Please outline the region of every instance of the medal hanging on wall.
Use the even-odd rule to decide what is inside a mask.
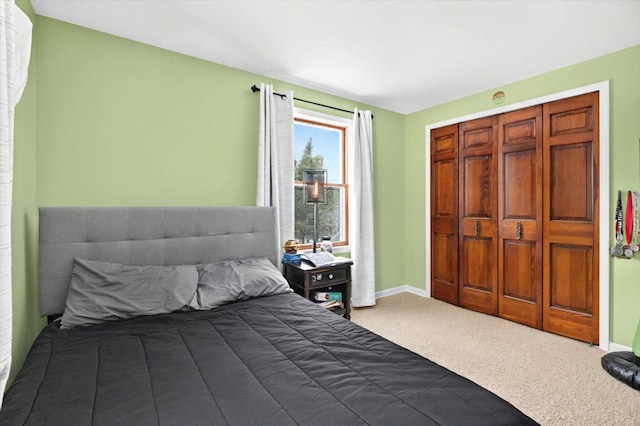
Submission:
[[[640,192],[630,192],[632,200],[633,206],[633,222],[631,243],[630,248],[634,253],[640,251]]]
[[[616,241],[614,245],[610,250],[610,255],[618,257],[623,256],[624,252],[623,245],[622,216],[622,212],[621,191],[618,191],[618,195],[617,200],[615,216],[615,237]]]
[[[625,215],[625,226],[626,244],[623,251],[625,257],[629,258],[633,257],[635,251],[633,249],[632,243],[634,235],[633,222],[634,224],[633,198],[634,198],[631,191],[627,191],[627,197]]]

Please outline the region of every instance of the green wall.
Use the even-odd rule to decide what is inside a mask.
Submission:
[[[14,171],[12,217],[12,269],[13,285],[12,289],[13,305],[13,333],[11,381],[22,364],[34,338],[45,323],[38,315],[37,260],[36,161],[36,86],[37,46],[33,43],[29,69],[29,79],[15,113],[14,142]],[[37,19],[29,0],[19,0],[15,3],[28,15],[32,22]]]
[[[37,206],[180,206],[197,205],[212,206],[255,205],[257,162],[259,95],[251,92],[251,84],[273,83],[278,90],[294,90],[297,97],[350,110],[356,107],[373,111],[376,222],[377,258],[386,260],[378,265],[376,274],[379,290],[405,284],[402,272],[404,226],[397,218],[397,207],[404,204],[404,177],[401,172],[404,161],[404,115],[381,109],[113,36],[39,16],[32,16],[35,25],[30,92],[22,102],[16,119],[21,130],[16,136],[16,145],[23,144],[26,151],[20,154],[16,148],[16,187],[14,211],[20,210],[20,221],[14,221],[14,295],[14,373],[20,368],[27,350],[44,323],[38,318],[37,283]],[[327,109],[296,102],[298,107],[330,113]],[[350,114],[336,113],[348,118]]]
[[[406,116],[405,169],[405,194],[413,194],[405,199],[405,252],[407,257],[405,278],[410,285],[425,289],[425,164],[426,158],[425,125],[496,108],[491,95],[498,90],[504,91],[506,95],[503,106],[607,80],[610,80],[610,156],[611,178],[610,184],[612,215],[617,190],[640,190],[639,140],[640,136],[640,45],[571,66],[440,105]],[[640,316],[640,256],[631,260],[615,259],[610,260],[610,276],[611,341],[626,346],[631,346],[635,327]]]

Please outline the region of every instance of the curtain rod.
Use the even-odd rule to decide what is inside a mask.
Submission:
[[[353,111],[346,110],[341,108],[331,106],[319,103],[298,98],[294,97],[293,99],[298,101],[307,103],[327,108],[347,113],[353,114]],[[251,88],[251,89],[253,93],[260,92],[260,88],[258,87],[254,84]],[[287,96],[284,94],[273,92],[273,95],[279,96],[283,99]],[[372,120],[373,118],[373,113],[372,115]]]

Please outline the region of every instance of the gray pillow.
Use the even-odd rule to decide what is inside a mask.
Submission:
[[[276,267],[266,258],[252,258],[239,260],[224,261],[198,266],[199,275],[197,293],[199,309],[212,309],[228,303],[259,297],[287,293],[292,291],[287,281]]]
[[[195,266],[190,265],[170,266],[131,266],[114,263],[85,260],[75,258],[71,281],[61,322],[62,328],[70,328],[95,324],[113,320],[130,318],[145,315],[153,315],[197,308],[196,291],[198,280],[198,274]]]

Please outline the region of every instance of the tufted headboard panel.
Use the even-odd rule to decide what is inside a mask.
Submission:
[[[168,265],[209,263],[221,260],[257,257],[268,257],[275,266],[279,250],[276,246],[274,210],[270,207],[41,207],[39,211],[39,262],[40,316],[60,315],[64,309],[74,258],[112,262],[131,265]]]

